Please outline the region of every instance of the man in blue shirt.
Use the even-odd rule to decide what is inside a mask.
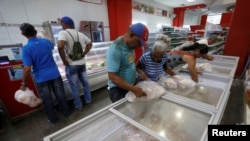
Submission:
[[[109,81],[108,79],[109,95],[112,102],[115,102],[125,97],[126,93],[129,91],[133,92],[137,97],[146,96],[146,94],[141,88],[137,87],[134,86],[136,78],[136,74],[135,59],[134,49],[141,47],[141,46],[146,47],[146,43],[148,39],[148,30],[146,26],[140,23],[135,23],[137,24],[132,24],[127,32],[123,35],[119,37],[112,43],[107,52],[106,59],[106,64],[108,73]]]
[[[27,44],[23,46],[23,51],[22,55],[23,59],[23,77],[20,89],[25,91],[27,87],[27,80],[32,72],[38,91],[43,103],[48,119],[51,123],[55,123],[58,121],[58,117],[56,113],[56,110],[53,103],[52,94],[52,90],[54,94],[63,116],[68,117],[70,113],[63,85],[62,79],[57,66],[54,60],[52,53],[54,46],[52,42],[47,39],[43,38],[37,38],[36,36],[37,32],[34,27],[34,26],[28,23],[23,23],[20,27],[23,36],[25,36],[28,40]]]

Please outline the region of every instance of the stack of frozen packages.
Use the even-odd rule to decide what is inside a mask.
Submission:
[[[136,87],[140,87],[145,92],[147,96],[140,97],[136,97],[134,93],[130,91],[125,95],[125,98],[130,102],[134,102],[139,100],[144,101],[148,101],[153,99],[157,99],[161,97],[162,95],[166,93],[166,92],[165,88],[160,85],[157,83],[153,81],[149,80],[144,80],[146,81],[141,81],[136,84]]]
[[[196,63],[196,71],[199,72],[212,72],[212,64],[208,63]],[[188,68],[188,64],[184,64],[186,65],[182,66],[182,70],[183,69],[187,70]]]
[[[172,77],[162,77],[156,82],[160,85],[167,89],[174,89],[178,87],[183,89],[190,88],[194,87],[195,86],[195,82],[193,80],[183,77],[179,75],[175,75]]]

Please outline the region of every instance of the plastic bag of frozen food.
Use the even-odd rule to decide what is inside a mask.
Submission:
[[[136,97],[134,93],[130,91],[125,95],[125,98],[130,102],[134,102],[138,100],[147,101],[154,99],[158,99],[161,96],[166,92],[165,88],[161,86],[155,82],[153,81],[147,80],[145,81],[141,81],[136,84],[136,86],[142,88],[142,90],[148,95],[146,96],[140,97]]]
[[[200,63],[196,64],[196,70],[199,72],[203,72],[204,71],[208,72],[212,72],[212,65],[209,63]]]
[[[25,91],[21,90],[20,89],[16,91],[14,97],[16,101],[20,103],[25,104],[31,107],[35,107],[39,105],[40,103],[41,105],[41,99],[36,97],[33,91],[31,90],[27,87]]]
[[[167,88],[172,89],[177,88],[177,84],[175,80],[171,77],[161,77],[157,82],[157,83],[165,88]]]
[[[204,71],[208,72],[212,72],[213,68],[212,70],[212,64],[208,63],[196,63],[196,67],[195,65],[196,71],[200,72],[204,72]],[[185,70],[189,69],[188,68],[188,64],[186,64],[181,67],[181,68]]]
[[[179,87],[183,89],[187,88],[191,88],[195,86],[195,82],[193,80],[183,77],[180,76],[180,75],[176,75],[172,77],[175,79],[175,80],[178,86]]]

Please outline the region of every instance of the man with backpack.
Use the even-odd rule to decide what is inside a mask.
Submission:
[[[86,67],[85,56],[90,50],[92,46],[92,42],[91,41],[87,36],[80,32],[79,32],[75,29],[74,22],[70,17],[65,16],[60,19],[60,20],[63,30],[58,33],[58,50],[61,58],[65,67],[66,76],[69,83],[71,89],[71,93],[74,101],[75,109],[78,110],[82,110],[83,106],[80,96],[78,81],[78,79],[81,83],[83,87],[85,100],[86,104],[90,104],[92,101],[89,85],[88,78],[87,80]],[[78,48],[83,48],[81,49]]]

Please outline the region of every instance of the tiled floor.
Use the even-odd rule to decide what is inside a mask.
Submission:
[[[231,93],[229,98],[227,104],[226,108],[224,112],[224,116],[222,117],[221,124],[250,124],[250,119],[247,119],[246,117],[246,113],[249,113],[250,111],[249,107],[247,107],[247,103],[245,97],[245,89],[244,85],[243,80],[239,79],[234,79],[233,83],[230,90]]]
[[[42,141],[44,137],[72,123],[87,116],[88,115],[112,103],[111,102],[108,97],[106,87],[105,87],[93,92],[92,91],[93,102],[92,104],[84,107],[83,111],[80,112],[78,111],[73,112],[69,119],[60,118],[59,122],[53,125],[48,122],[43,109],[40,110],[16,122],[11,122],[6,119],[5,130],[3,133],[0,133],[0,141]],[[250,124],[250,120],[249,116],[250,110],[249,108],[250,106],[245,98],[245,93],[244,88],[243,81],[239,79],[235,79],[232,85],[231,90],[231,94],[228,100],[228,102],[224,112],[224,116],[222,117],[221,124]],[[68,101],[71,106],[71,109],[73,109],[73,105],[72,101]]]
[[[84,107],[82,111],[74,111],[68,119],[62,118],[61,116],[59,121],[55,124],[50,124],[47,119],[47,118],[43,109],[39,110],[38,111],[27,116],[18,121],[12,122],[6,119],[5,130],[3,133],[0,133],[0,141],[43,141],[43,137],[44,137],[70,124],[89,115],[94,112],[110,104],[111,104],[111,102],[108,96],[106,87],[100,89],[93,92],[92,93],[92,101],[93,103]],[[71,108],[73,112],[73,101],[69,101],[70,108]]]

